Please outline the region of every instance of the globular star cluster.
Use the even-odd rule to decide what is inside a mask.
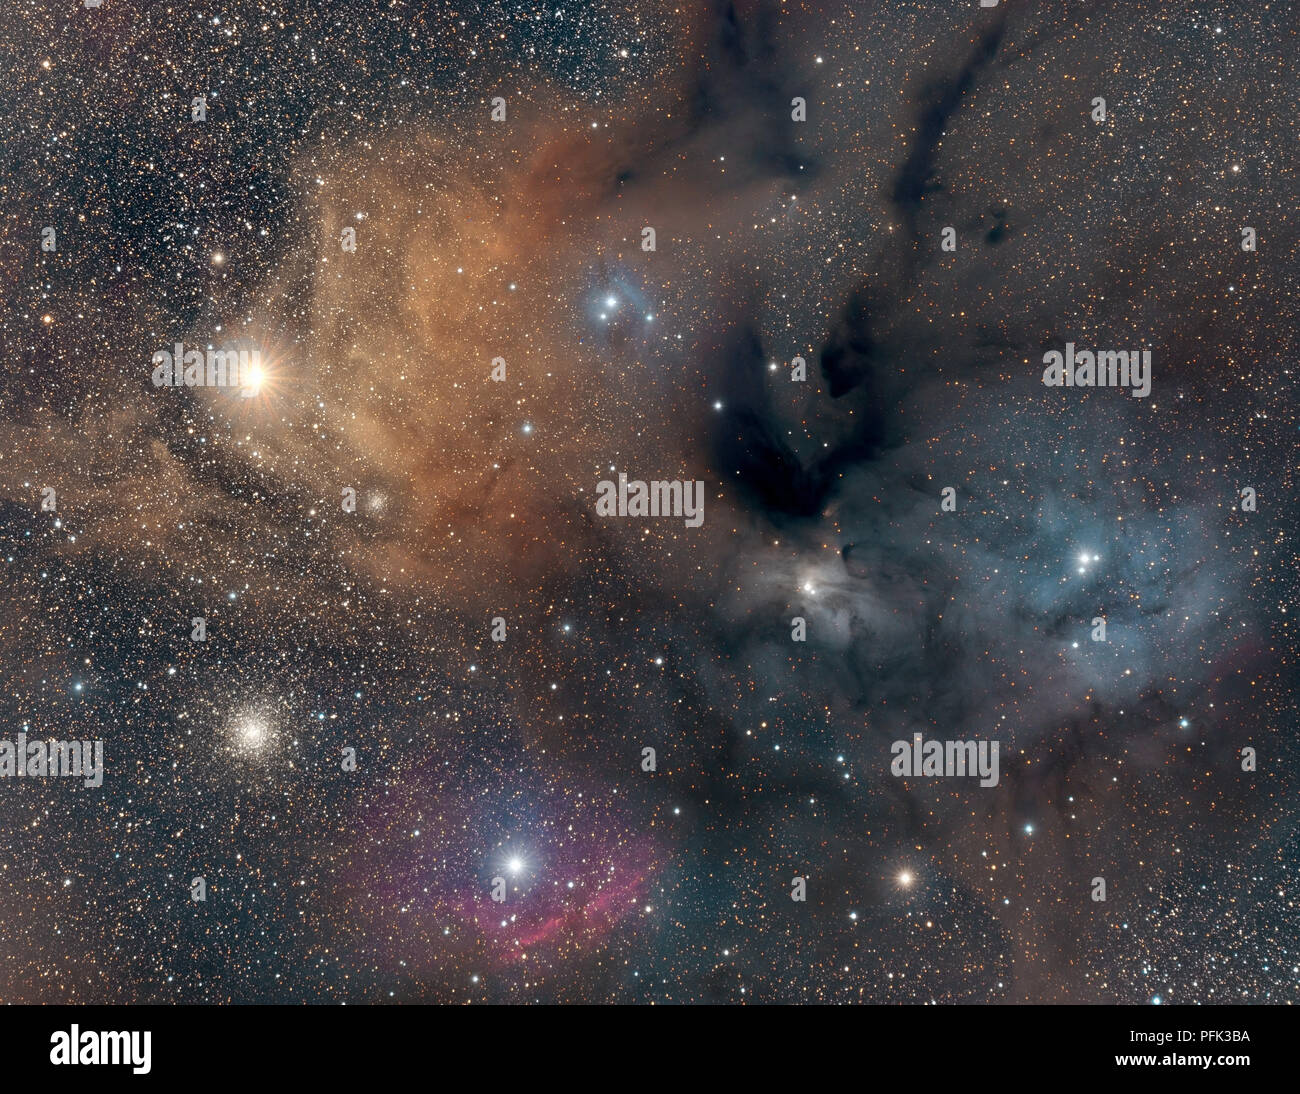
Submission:
[[[1295,58],[1300,16],[1293,3],[1127,0],[1077,3],[815,0],[391,0],[14,3],[0,13],[0,101],[6,113],[0,247],[0,650],[5,668],[0,739],[104,741],[103,786],[65,778],[0,778],[2,1002],[1293,1002],[1300,979],[1296,910],[1296,305],[1300,285]],[[1066,345],[1152,352],[1151,392],[1043,385],[1043,355]],[[890,747],[915,737],[1000,743],[999,779],[895,775]],[[598,484],[620,478],[702,485],[703,520],[601,513]],[[176,346],[258,353],[245,387],[155,385],[153,355]]]

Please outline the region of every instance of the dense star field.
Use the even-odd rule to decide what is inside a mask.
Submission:
[[[0,13],[0,339],[0,705],[1,1002],[1174,1002],[1294,1003],[1300,995],[1297,818],[1297,299],[1300,294],[1300,6],[1287,1],[726,0],[102,0],[10,0]],[[1150,389],[1045,385],[1045,359],[1067,348],[1151,353]],[[262,366],[242,388],[156,384],[157,353],[257,351]],[[927,741],[998,742],[998,779],[896,770],[917,732]],[[597,505],[618,478],[702,485],[702,522]],[[103,741],[102,785],[23,769],[25,741]]]

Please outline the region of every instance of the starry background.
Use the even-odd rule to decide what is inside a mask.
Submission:
[[[51,778],[0,782],[0,1000],[7,1002],[1290,1002],[1297,998],[1295,588],[1298,9],[1289,2],[871,2],[238,2],[12,0],[0,15],[0,335],[0,643],[4,736],[105,739],[104,787]],[[176,342],[260,347],[268,372],[257,396],[151,386],[151,353]],[[1041,354],[1064,345],[1153,349],[1153,394],[1044,388]],[[1002,782],[894,779],[888,745],[913,734],[1001,741]],[[596,517],[595,486],[615,474],[706,481],[705,524]],[[1093,616],[1107,617],[1108,643],[1087,641]],[[505,904],[487,898],[493,876],[509,879]]]

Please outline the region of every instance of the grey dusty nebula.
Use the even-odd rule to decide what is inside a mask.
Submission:
[[[0,1002],[1283,1003],[1297,1001],[1297,582],[1298,7],[1185,0],[804,2],[229,0],[197,3],[10,3],[0,15],[0,103],[8,120],[0,168],[0,582],[1,741],[103,742],[102,786],[0,766]],[[890,769],[895,745],[923,740],[998,743],[997,780]],[[1150,388],[1044,383],[1045,359],[1068,352],[1151,354]],[[701,490],[702,517],[596,504],[619,479]],[[183,364],[229,359],[231,382],[154,382],[158,353]]]

